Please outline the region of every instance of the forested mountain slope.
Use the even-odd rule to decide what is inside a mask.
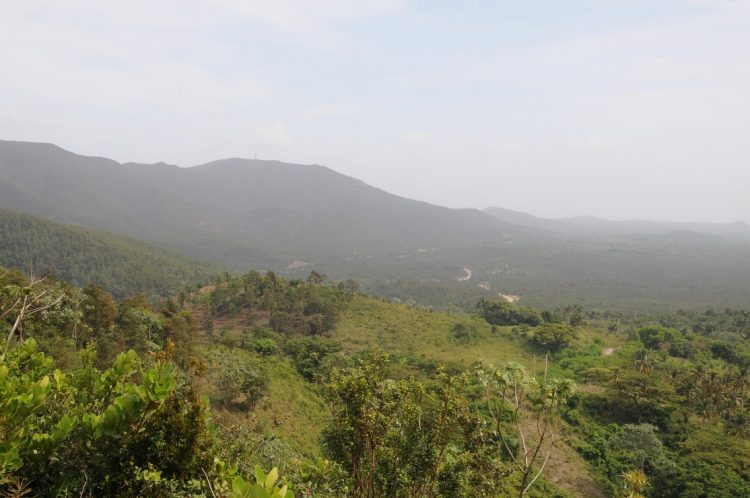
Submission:
[[[29,214],[0,209],[0,266],[11,267],[28,272],[32,267],[37,274],[49,273],[76,286],[92,284],[100,285],[120,298],[138,292],[161,296],[173,294],[186,284],[193,285],[210,280],[212,276],[220,272],[218,268],[167,252],[139,241],[97,230],[55,223]]]
[[[191,256],[204,257],[239,268],[287,264],[293,260],[310,260],[377,257],[425,248],[444,247],[504,239],[514,234],[515,228],[476,210],[453,210],[395,196],[320,166],[306,166],[270,161],[235,159],[222,160],[189,169],[168,165],[120,164],[108,159],[79,156],[49,144],[0,141],[0,207],[33,213],[60,221],[95,227],[152,241]]]

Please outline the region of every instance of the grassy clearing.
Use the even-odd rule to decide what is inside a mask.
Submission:
[[[509,337],[509,327],[494,328],[477,316],[451,314],[422,309],[358,295],[351,303],[342,316],[338,326],[331,337],[340,342],[346,352],[355,352],[372,347],[378,347],[398,357],[402,356],[420,359],[430,359],[453,366],[465,368],[481,358],[497,364],[507,361],[517,361],[531,368],[534,356]],[[472,340],[457,340],[454,335],[455,324],[462,324],[471,332]]]

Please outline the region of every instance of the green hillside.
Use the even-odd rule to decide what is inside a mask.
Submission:
[[[0,209],[0,266],[16,268],[27,272],[31,265],[37,274],[49,273],[76,286],[95,284],[104,287],[121,298],[137,292],[161,296],[173,294],[187,284],[193,285],[207,281],[219,271],[214,267],[173,254],[138,241],[96,230],[51,222],[31,215]]]
[[[0,403],[0,491],[24,490],[43,496],[78,493],[84,485],[93,495],[152,496],[245,496],[237,489],[260,468],[276,467],[297,496],[535,497],[617,497],[625,490],[656,498],[745,496],[750,490],[750,425],[747,372],[750,367],[750,311],[735,308],[667,314],[604,312],[575,307],[553,310],[520,306],[497,300],[479,301],[472,314],[431,311],[362,295],[353,282],[334,283],[315,273],[305,280],[287,280],[269,272],[225,277],[204,288],[152,305],[140,297],[116,301],[106,291],[90,287],[79,293],[58,283],[30,283],[18,272],[0,272],[0,333],[7,334],[20,310],[18,296],[29,295],[31,311],[23,323],[24,342],[17,332],[0,355],[0,391],[11,403]]]
[[[496,301],[487,303],[481,315],[433,311],[353,293],[349,298],[338,293],[338,317],[328,332],[308,340],[303,350],[290,346],[306,336],[277,322],[273,305],[269,314],[254,306],[237,306],[238,300],[226,299],[234,293],[242,294],[239,283],[230,283],[196,297],[196,312],[205,322],[208,306],[234,310],[213,315],[210,328],[211,339],[231,348],[225,352],[237,358],[255,352],[255,361],[274,360],[268,370],[270,388],[252,412],[260,430],[287,443],[268,452],[282,452],[287,462],[327,453],[318,444],[327,429],[328,411],[324,387],[326,370],[381,348],[391,356],[390,378],[433,381],[442,367],[453,373],[470,372],[478,360],[501,366],[516,361],[540,381],[545,376],[576,380],[579,391],[563,413],[560,430],[565,440],[552,451],[542,485],[531,496],[619,496],[625,473],[642,469],[650,482],[648,496],[666,497],[699,496],[720,497],[750,491],[750,477],[745,466],[750,459],[750,444],[747,411],[747,368],[750,364],[750,312],[739,309],[672,314],[587,311],[578,307],[557,311],[534,310]],[[304,381],[308,366],[306,354],[313,354],[316,374]],[[221,420],[238,421],[237,413],[218,410]],[[269,354],[261,343],[270,338],[279,348]],[[469,388],[469,397],[481,405],[477,387]],[[522,418],[521,426],[528,429],[532,421]],[[502,492],[478,496],[507,496]],[[300,321],[284,314],[292,323]],[[304,302],[296,309],[305,310]]]
[[[0,141],[0,208],[19,210],[63,222],[96,228],[153,242],[191,257],[206,259],[242,270],[270,266],[282,268],[294,260],[306,261],[337,260],[353,257],[386,256],[426,247],[445,247],[506,238],[514,233],[513,227],[475,209],[450,209],[396,196],[322,166],[244,159],[226,159],[188,168],[164,164],[121,164],[109,159],[77,155],[50,144]]]

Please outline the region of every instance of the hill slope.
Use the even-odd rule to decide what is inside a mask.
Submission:
[[[96,230],[54,223],[31,215],[0,209],[0,265],[28,271],[29,264],[33,264],[37,272],[49,272],[79,287],[91,283],[105,287],[119,298],[137,292],[144,292],[151,295],[166,295],[176,291],[185,284],[193,284],[208,280],[218,270],[206,264],[191,261],[183,257],[171,254],[138,241]]]
[[[61,221],[99,228],[156,242],[187,255],[205,257],[240,268],[262,265],[282,265],[296,259],[311,260],[385,256],[420,248],[447,247],[508,238],[515,232],[513,227],[476,210],[453,210],[395,196],[320,166],[306,166],[270,161],[227,159],[187,169],[168,165],[120,164],[108,159],[79,156],[49,144],[17,142],[0,142],[0,207],[25,211]]]

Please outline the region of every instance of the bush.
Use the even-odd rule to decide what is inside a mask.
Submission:
[[[298,373],[309,381],[315,380],[322,372],[325,358],[332,353],[339,351],[341,349],[340,345],[314,337],[307,337],[303,338],[290,340],[285,344],[284,349],[285,353],[290,357]]]
[[[678,341],[671,344],[668,351],[670,355],[674,357],[685,358],[693,358],[696,353],[695,347],[689,341],[683,340],[682,341]]]
[[[475,327],[461,323],[455,323],[452,329],[453,335],[456,340],[467,342],[472,340],[477,337],[477,332]]]
[[[260,354],[267,356],[275,354],[279,351],[279,347],[277,343],[272,339],[266,338],[252,340],[250,345],[253,350]]]

